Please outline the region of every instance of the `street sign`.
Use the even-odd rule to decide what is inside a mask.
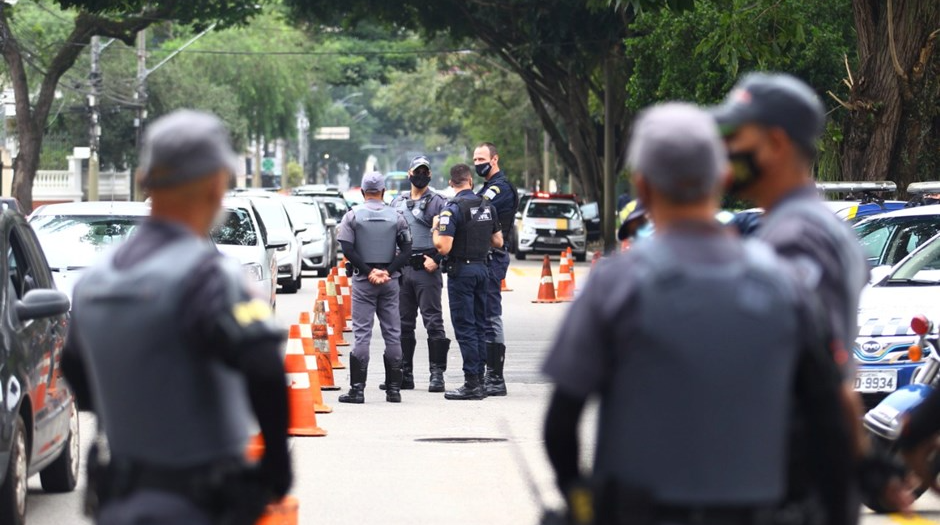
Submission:
[[[314,136],[315,140],[350,140],[350,127],[340,126],[342,127],[323,127],[317,128]]]
[[[275,158],[271,157],[266,157],[262,159],[261,167],[261,171],[269,173],[273,172],[275,169]]]

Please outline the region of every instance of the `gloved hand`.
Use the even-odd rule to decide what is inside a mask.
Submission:
[[[288,492],[292,484],[293,476],[291,461],[289,452],[285,443],[274,446],[266,445],[265,453],[258,467],[257,472],[260,483],[270,490],[275,498],[279,499],[285,496]]]

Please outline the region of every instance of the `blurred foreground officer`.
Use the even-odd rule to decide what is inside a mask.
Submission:
[[[655,236],[597,266],[564,323],[544,368],[556,384],[545,426],[546,446],[561,490],[568,495],[573,523],[722,525],[777,524],[775,508],[786,492],[789,413],[794,408],[810,412],[817,452],[816,473],[836,488],[843,487],[851,466],[846,449],[847,431],[838,415],[836,368],[822,349],[822,338],[797,287],[770,248],[757,241],[742,241],[715,221],[720,191],[727,169],[725,153],[712,117],[692,105],[668,104],[647,110],[636,123],[629,154],[636,188],[658,229]],[[580,483],[577,425],[587,398],[600,395],[598,439],[593,472],[588,480]],[[827,523],[843,525],[845,494],[826,494],[834,510]]]
[[[485,344],[486,328],[487,283],[490,276],[486,263],[487,254],[492,247],[501,248],[503,240],[495,210],[488,200],[474,194],[471,171],[466,164],[457,164],[450,171],[450,185],[457,193],[433,223],[433,243],[441,254],[447,256],[448,290],[451,319],[462,356],[465,382],[462,387],[445,393],[445,398],[455,400],[481,400],[487,396],[482,382],[487,353]]]
[[[339,402],[364,404],[364,392],[370,355],[370,344],[374,319],[378,317],[385,346],[384,352],[386,401],[401,402],[402,366],[401,325],[399,306],[399,272],[407,263],[411,255],[412,243],[410,230],[404,217],[395,209],[384,204],[385,183],[383,174],[371,171],[363,176],[361,187],[365,202],[345,215],[340,225],[338,236],[345,256],[352,266],[352,323],[354,342],[350,357],[350,376],[351,388],[347,394],[339,396]]]
[[[501,300],[502,281],[506,276],[510,261],[509,253],[501,246],[492,249],[487,260],[488,271],[486,313],[486,368],[484,380],[484,388],[487,396],[507,396],[507,391],[503,374],[506,352]],[[486,142],[474,149],[473,160],[476,174],[484,178],[486,182],[477,194],[491,203],[496,212],[501,229],[503,239],[508,239],[513,226],[518,205],[518,192],[499,167],[499,156],[494,144]]]
[[[445,198],[428,187],[432,176],[429,160],[424,155],[413,158],[409,169],[410,193],[402,193],[390,205],[399,210],[408,222],[412,237],[412,253],[409,264],[402,268],[400,305],[401,327],[401,342],[403,354],[403,374],[402,389],[414,389],[413,360],[417,343],[415,333],[417,316],[420,311],[428,337],[430,382],[428,392],[444,392],[444,373],[446,369],[450,340],[446,338],[442,312],[442,299],[443,279],[440,267],[443,258],[434,247],[431,230],[434,217],[440,214],[446,202]]]
[[[799,281],[814,294],[828,321],[830,355],[841,369],[844,381],[840,392],[844,417],[851,422],[853,452],[860,461],[859,487],[866,498],[887,498],[894,509],[909,504],[910,495],[901,490],[900,478],[887,462],[871,456],[861,425],[862,403],[854,389],[855,365],[849,350],[857,335],[859,295],[868,281],[869,271],[863,251],[853,230],[829,210],[818,196],[812,171],[817,145],[825,124],[824,108],[813,90],[802,81],[789,75],[754,73],[743,78],[713,113],[725,137],[733,168],[732,193],[752,201],[767,211],[756,232],[756,236],[770,244],[796,274]],[[809,497],[806,493],[810,480],[801,480],[797,471],[794,497]],[[807,441],[805,447],[813,447],[812,441]]]
[[[89,485],[97,498],[99,524],[252,524],[268,502],[287,493],[292,477],[287,442],[286,379],[279,350],[285,335],[276,325],[267,302],[251,296],[239,262],[223,257],[208,239],[237,163],[226,128],[214,115],[180,110],[151,123],[144,138],[139,176],[152,198],[152,214],[126,243],[88,270],[75,288],[73,318],[62,366],[82,408],[94,410],[109,444],[110,462],[89,461]],[[252,414],[259,422],[265,443],[265,454],[258,467],[246,468],[243,460]]]

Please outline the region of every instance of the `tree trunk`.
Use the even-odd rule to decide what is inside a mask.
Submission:
[[[940,31],[940,3],[926,0],[852,0],[858,41],[859,68],[850,80],[851,88],[849,100],[844,104],[850,113],[845,126],[841,160],[843,177],[847,180],[894,180],[903,191],[909,183],[936,177],[940,165],[940,50],[936,49]]]

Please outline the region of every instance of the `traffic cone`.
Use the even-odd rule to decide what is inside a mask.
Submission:
[[[506,279],[502,279],[501,284],[501,292],[509,292],[514,291],[508,287],[507,284]]]
[[[554,286],[552,276],[549,256],[545,255],[543,262],[543,267],[537,299],[531,302],[536,303],[557,303],[561,301],[556,299]]]
[[[576,289],[576,285],[575,266],[573,256],[570,246],[567,250],[567,257],[569,264],[570,286],[571,293],[573,299]]]
[[[307,373],[306,389],[310,390],[313,401],[311,405],[316,413],[331,413],[333,409],[324,404],[319,382],[319,375],[316,369],[311,370],[308,365],[316,366],[316,361],[309,363],[303,351],[302,335],[305,327],[301,325],[291,325],[289,338],[287,344],[285,359],[285,371],[294,382],[296,376]],[[305,329],[310,330],[309,324]]]
[[[345,367],[339,359],[339,353],[337,349],[333,328],[330,323],[329,304],[328,300],[317,301],[315,308],[315,320],[318,323],[323,322],[327,336],[327,342],[330,359],[331,369],[345,369]],[[322,318],[317,317],[317,312],[322,312]]]
[[[329,308],[327,316],[328,324],[332,329],[332,334],[336,347],[350,346],[350,343],[346,342],[343,335],[341,315],[338,308],[337,296],[328,294],[327,299],[327,304]]]
[[[289,382],[288,386],[289,418],[288,434],[292,436],[327,436],[327,431],[317,426],[315,410],[313,408],[315,401],[310,386],[310,375],[304,370],[303,372],[287,374]]]
[[[320,322],[315,323],[311,326],[313,338],[309,340],[302,340],[306,358],[315,357],[321,386],[321,390],[338,390],[340,387],[336,385],[332,367],[329,356],[329,348],[327,340],[327,333],[322,306],[317,305],[315,308],[315,317],[317,317],[316,308],[320,307],[319,318]]]
[[[336,315],[338,324],[338,333],[347,332],[352,332],[351,324],[347,326],[345,308],[343,304],[343,298],[338,281],[337,271],[334,267],[327,279],[327,297],[334,296],[336,299],[337,307],[337,311]]]
[[[345,321],[352,321],[352,304],[350,283],[348,278],[345,274],[343,269],[339,276],[340,292],[343,298],[344,304]]]
[[[310,317],[310,312],[304,311],[299,314],[299,318],[298,323],[301,325],[309,325],[311,324]]]
[[[557,300],[565,302],[573,300],[573,291],[571,285],[571,280],[569,268],[569,261],[566,252],[561,252],[560,257],[560,265],[557,289]]]
[[[322,279],[318,281],[318,295],[316,301],[326,300],[327,296],[326,285],[326,281]]]
[[[287,496],[280,501],[268,505],[264,513],[254,525],[298,525],[299,502],[297,498],[293,496]]]
[[[601,252],[602,251],[598,250],[594,252],[592,259],[591,268],[593,269],[594,267],[598,262],[601,258]]]

